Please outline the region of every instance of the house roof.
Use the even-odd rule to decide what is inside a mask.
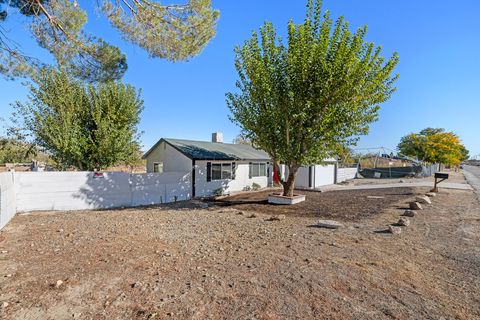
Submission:
[[[239,144],[222,143],[203,141],[198,141],[177,139],[163,138],[156,143],[151,149],[144,154],[143,158],[145,158],[163,141],[167,143],[192,160],[263,160],[267,161],[271,159],[266,152],[255,148],[249,145]]]

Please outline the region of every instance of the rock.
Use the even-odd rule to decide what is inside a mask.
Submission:
[[[332,220],[320,220],[317,222],[317,226],[323,228],[334,229],[338,229],[343,227],[345,226],[336,221]]]
[[[257,216],[257,214],[255,213],[253,213],[249,215],[248,218],[256,218]]]
[[[417,196],[416,198],[416,202],[418,202],[424,204],[430,204],[432,203],[429,197],[427,196]]]
[[[1,308],[5,308],[9,306],[9,303],[5,301],[3,303],[2,301]]]
[[[136,282],[132,284],[131,283],[131,288],[140,288],[141,287],[141,283],[137,282]]]
[[[408,226],[410,225],[410,221],[409,219],[405,217],[401,217],[398,222],[397,224],[400,226]]]
[[[57,288],[58,288],[63,285],[64,282],[61,280],[57,280],[55,286]]]
[[[400,227],[390,225],[388,228],[388,231],[393,234],[401,234],[402,230]]]
[[[416,214],[416,212],[412,210],[405,210],[404,214],[403,215],[407,217],[414,217]]]
[[[209,207],[208,203],[201,202],[200,204],[199,202],[199,207],[202,209],[207,209]]]
[[[423,209],[420,203],[416,202],[410,202],[410,209],[413,210],[423,210]]]
[[[8,251],[6,250],[2,250],[1,253],[4,254],[8,253]]]
[[[282,214],[278,215],[274,215],[272,216],[267,220],[272,221],[278,221],[285,220],[286,218],[286,216]]]
[[[405,180],[401,179],[400,178],[399,183],[405,183]]]
[[[63,229],[59,229],[58,228],[57,232],[61,233],[65,231]]]
[[[386,197],[382,196],[367,196],[367,199],[383,199]]]
[[[433,192],[429,192],[425,194],[426,196],[431,198],[432,197],[436,197],[437,195],[437,194]]]

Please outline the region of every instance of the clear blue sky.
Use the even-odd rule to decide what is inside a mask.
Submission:
[[[326,0],[323,6],[335,16],[344,15],[354,29],[366,23],[369,28],[367,39],[384,47],[384,55],[389,56],[394,50],[400,54],[400,62],[396,70],[400,75],[396,92],[390,101],[382,105],[379,121],[371,126],[370,134],[362,138],[358,147],[377,147],[382,146],[394,149],[401,136],[428,127],[443,127],[458,134],[472,154],[480,154],[480,0],[422,0],[387,1],[383,0]],[[156,59],[150,59],[143,50],[123,41],[116,30],[112,29],[106,20],[94,13],[94,8],[90,9],[90,20],[86,28],[121,48],[127,55],[129,68],[123,80],[142,89],[145,106],[140,127],[143,132],[142,141],[146,150],[162,137],[209,140],[211,132],[220,131],[224,133],[225,141],[230,142],[240,130],[227,119],[229,112],[225,102],[225,93],[235,89],[236,74],[233,64],[233,47],[245,40],[267,20],[272,21],[280,33],[284,35],[288,19],[301,22],[305,16],[304,0],[245,0],[239,1],[213,0],[214,7],[220,9],[221,15],[216,37],[199,56],[186,63],[172,63]],[[10,103],[16,100],[24,100],[27,92],[19,81],[13,82],[0,79],[0,117],[8,118],[11,112]],[[30,54],[41,57],[46,57],[28,38],[25,27],[10,22],[16,40],[27,45],[23,48]],[[84,8],[91,7],[91,1],[79,1]]]

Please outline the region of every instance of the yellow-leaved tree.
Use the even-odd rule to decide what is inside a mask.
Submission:
[[[443,129],[439,128],[427,128],[417,133],[412,133],[402,138],[401,141],[397,147],[400,153],[406,156],[413,157],[429,163],[439,163],[447,165],[458,165],[463,161],[468,160],[468,151],[462,143],[458,135],[452,132],[447,132]]]

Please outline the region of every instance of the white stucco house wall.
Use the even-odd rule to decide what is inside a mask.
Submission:
[[[222,143],[221,134],[212,134],[212,142],[162,138],[148,151],[144,155],[148,173],[161,172],[177,172],[190,173],[192,190],[192,197],[203,197],[212,195],[222,189],[224,193],[242,191],[252,187],[254,183],[263,188],[267,187],[272,181],[272,171],[270,167],[271,161],[268,154],[249,145]]]

